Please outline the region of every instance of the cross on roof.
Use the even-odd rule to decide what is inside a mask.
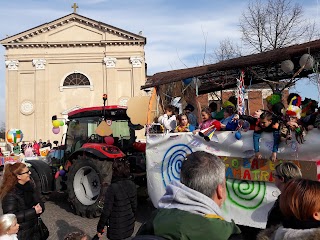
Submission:
[[[74,9],[74,13],[78,12],[77,11],[77,8],[79,8],[77,4],[75,3],[70,7]]]

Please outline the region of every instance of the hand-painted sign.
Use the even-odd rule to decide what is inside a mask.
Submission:
[[[275,163],[270,160],[249,158],[239,158],[221,157],[225,163],[226,167],[226,178],[238,179],[245,180],[255,181],[274,182],[274,175],[273,171],[275,170],[275,166],[280,163],[289,161],[290,160],[277,160]],[[309,161],[303,160],[294,160],[290,162],[292,162],[297,165],[300,169],[304,178],[319,181],[318,176],[317,165],[320,164],[320,160],[313,160]]]
[[[165,192],[165,188],[171,181],[180,179],[180,171],[182,163],[187,155],[195,151],[205,151],[220,156],[226,165],[226,175],[227,179],[226,186],[228,196],[223,208],[226,219],[231,218],[238,224],[260,228],[264,228],[269,210],[280,193],[273,183],[274,179],[273,174],[276,165],[282,161],[292,161],[301,168],[304,177],[317,180],[320,172],[320,146],[319,130],[316,129],[308,132],[305,144],[299,144],[293,140],[287,144],[281,143],[279,147],[278,158],[280,160],[274,163],[268,160],[271,155],[273,140],[272,134],[267,134],[263,133],[260,144],[260,152],[264,159],[260,160],[254,159],[253,142],[252,131],[243,132],[240,140],[235,139],[235,133],[226,131],[222,132],[215,132],[218,142],[207,142],[202,137],[188,133],[164,134],[151,134],[147,136],[147,164],[148,192],[154,206],[157,207],[158,201]]]

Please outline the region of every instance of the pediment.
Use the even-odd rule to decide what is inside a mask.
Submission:
[[[63,43],[70,44],[76,43],[97,44],[119,44],[123,43],[126,44],[130,43],[137,44],[145,44],[146,40],[144,37],[112,26],[107,24],[90,19],[75,13],[74,13],[48,23],[43,24],[39,26],[1,40],[1,44],[7,47],[12,46],[16,47],[20,45],[23,46],[27,44],[34,46],[38,46]]]
[[[87,26],[81,25],[83,24],[74,23],[71,25],[62,27],[54,30],[50,32],[48,32],[47,39],[50,42],[64,42],[83,41],[99,41],[103,40],[104,36],[103,32]],[[122,39],[125,40],[127,39]]]

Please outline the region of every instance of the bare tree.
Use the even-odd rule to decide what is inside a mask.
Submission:
[[[243,13],[240,19],[240,29],[242,33],[242,37],[243,43],[249,47],[254,52],[263,52],[276,49],[303,42],[312,40],[316,36],[315,32],[315,22],[312,23],[304,18],[303,13],[303,9],[301,5],[297,3],[294,3],[290,0],[270,0],[266,1],[256,0],[249,1],[248,8]],[[295,76],[290,79],[282,83],[284,87],[280,90],[282,91],[287,87],[293,86],[297,80]],[[279,87],[278,84],[267,82],[274,92]]]
[[[5,130],[5,124],[6,123],[2,122],[0,124],[0,139],[5,139],[6,131],[5,132],[6,128]]]
[[[235,43],[231,40],[228,38],[227,38],[219,42],[219,47],[214,50],[215,59],[219,62],[220,61],[222,61],[234,58],[239,57],[242,55],[241,52],[239,45]]]
[[[303,9],[301,5],[297,3],[294,4],[291,0],[268,0],[267,2],[259,0],[252,0],[249,4],[247,10],[242,15],[240,19],[240,27],[243,43],[253,49],[254,52],[262,52],[284,47],[297,43],[300,41],[310,41],[314,36],[314,31],[315,23],[312,24],[303,17]]]

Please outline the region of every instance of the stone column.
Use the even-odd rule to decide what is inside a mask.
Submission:
[[[117,59],[114,57],[105,57],[104,60],[104,62],[106,66],[106,78],[105,76],[106,81],[105,86],[106,86],[105,93],[107,94],[108,98],[106,105],[113,105],[118,103],[116,101],[117,97],[117,93],[116,89],[117,89],[116,70],[116,65]]]
[[[7,68],[6,75],[6,92],[6,122],[7,130],[11,128],[20,128],[19,123],[19,113],[20,109],[19,96],[18,72],[19,62],[18,60],[8,60],[4,62]]]
[[[145,76],[142,76],[144,72],[144,68],[143,59],[141,56],[134,56],[129,58],[132,65],[132,74],[131,97],[135,96],[139,96],[140,88],[142,84],[143,82],[144,84],[144,79],[142,82],[142,78],[145,79]]]
[[[38,141],[41,137],[42,141],[46,141],[47,133],[48,133],[48,129],[46,129],[46,122],[50,122],[51,119],[46,119],[46,97],[47,99],[46,93],[47,91],[45,82],[45,72],[46,60],[44,59],[34,59],[33,58],[32,63],[35,68],[35,103],[36,107],[35,112],[35,121],[34,125],[35,129],[35,140]]]

